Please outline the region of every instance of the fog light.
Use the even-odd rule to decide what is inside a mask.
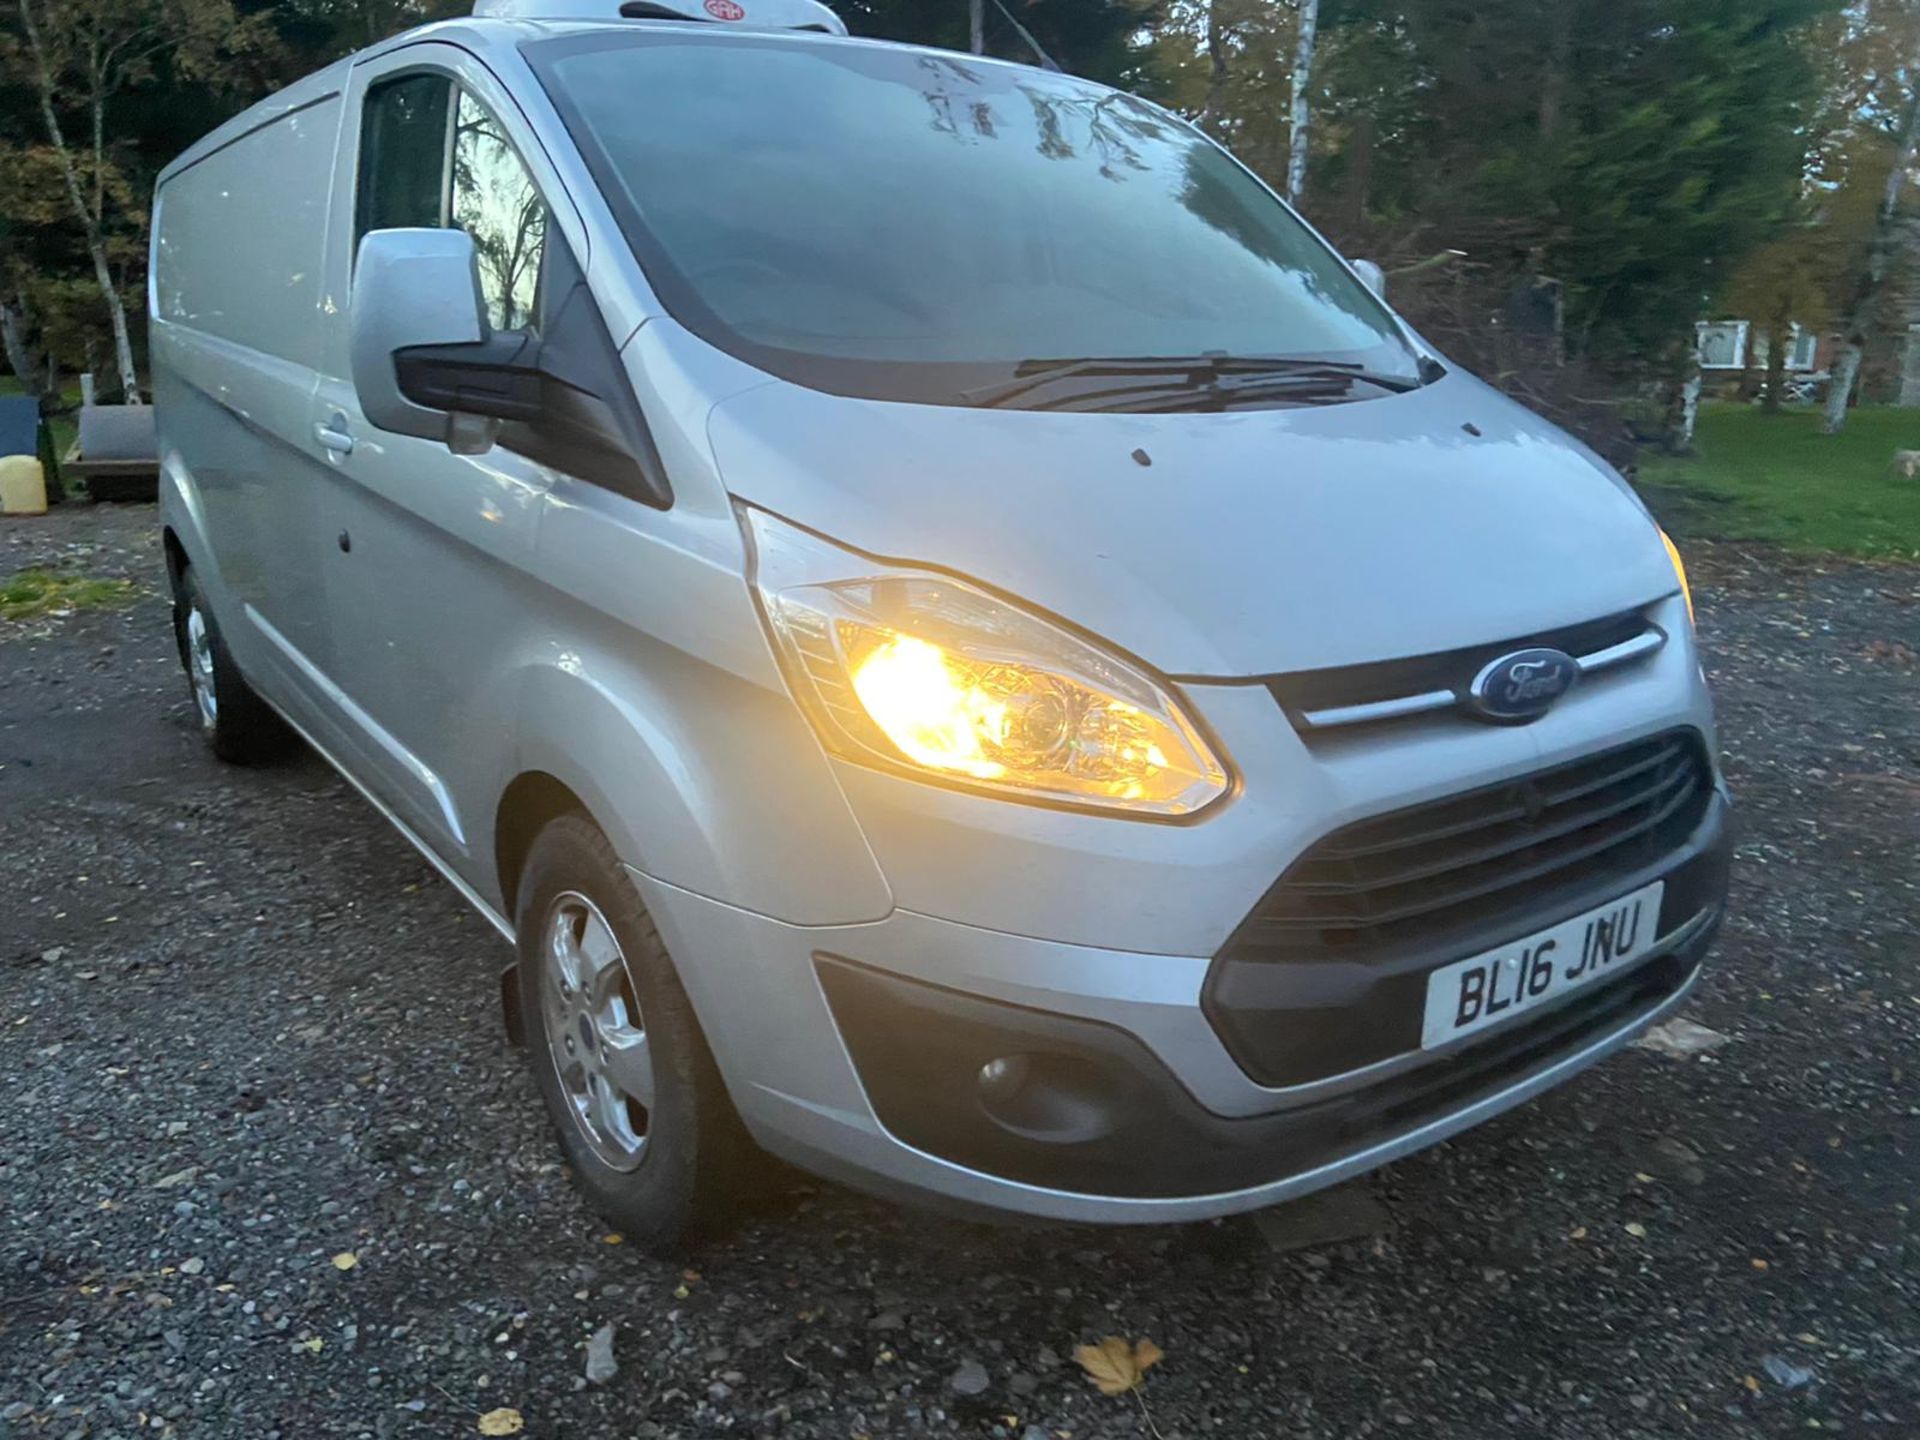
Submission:
[[[1013,1098],[1026,1083],[1030,1069],[1028,1058],[1022,1055],[995,1058],[983,1065],[977,1078],[982,1099],[994,1103],[1002,1103]]]

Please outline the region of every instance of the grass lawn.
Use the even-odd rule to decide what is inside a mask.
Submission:
[[[124,605],[136,597],[137,589],[132,581],[52,572],[35,568],[0,580],[0,620],[22,620],[48,614],[65,614],[77,609]]]
[[[1723,405],[1704,408],[1697,428],[1697,455],[1683,459],[1649,455],[1640,466],[1640,484],[1649,502],[1675,536],[1768,541],[1795,549],[1887,558],[1920,559],[1920,480],[1894,477],[1890,464],[1895,449],[1920,449],[1920,408],[1862,407],[1855,409],[1840,437],[1824,436],[1817,411],[1797,410],[1765,417],[1756,406]]]

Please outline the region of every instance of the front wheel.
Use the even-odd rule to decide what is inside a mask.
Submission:
[[[755,1154],[729,1098],[680,980],[638,893],[602,833],[581,815],[555,819],[534,840],[519,887],[517,976],[531,1064],[580,1188],[598,1211],[639,1245],[663,1254],[720,1225],[738,1206]]]

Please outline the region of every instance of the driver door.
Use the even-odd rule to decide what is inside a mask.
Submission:
[[[469,877],[490,865],[488,814],[511,739],[502,734],[509,698],[488,691],[526,626],[525,567],[554,470],[500,445],[476,456],[454,454],[446,444],[377,430],[364,418],[350,376],[348,341],[353,254],[362,235],[377,228],[458,226],[473,235],[489,322],[496,331],[532,327],[553,217],[551,175],[537,177],[523,157],[535,148],[509,127],[519,114],[490,73],[463,50],[435,43],[402,48],[355,69],[334,201],[353,224],[336,226],[329,292],[344,297],[317,391],[314,434],[327,455],[330,681],[334,723],[355,775],[433,850]]]

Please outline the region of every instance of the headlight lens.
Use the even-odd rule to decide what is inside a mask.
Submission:
[[[772,635],[796,696],[830,749],[850,759],[1015,796],[1163,817],[1190,815],[1226,792],[1226,771],[1172,695],[1135,666],[1066,630],[962,581],[932,572],[896,569],[854,554],[744,505],[741,516],[753,550],[753,579]]]
[[[1690,623],[1694,620],[1694,606],[1685,565],[1675,543],[1663,528],[1659,529],[1660,536],[1676,573],[1689,616]]]

